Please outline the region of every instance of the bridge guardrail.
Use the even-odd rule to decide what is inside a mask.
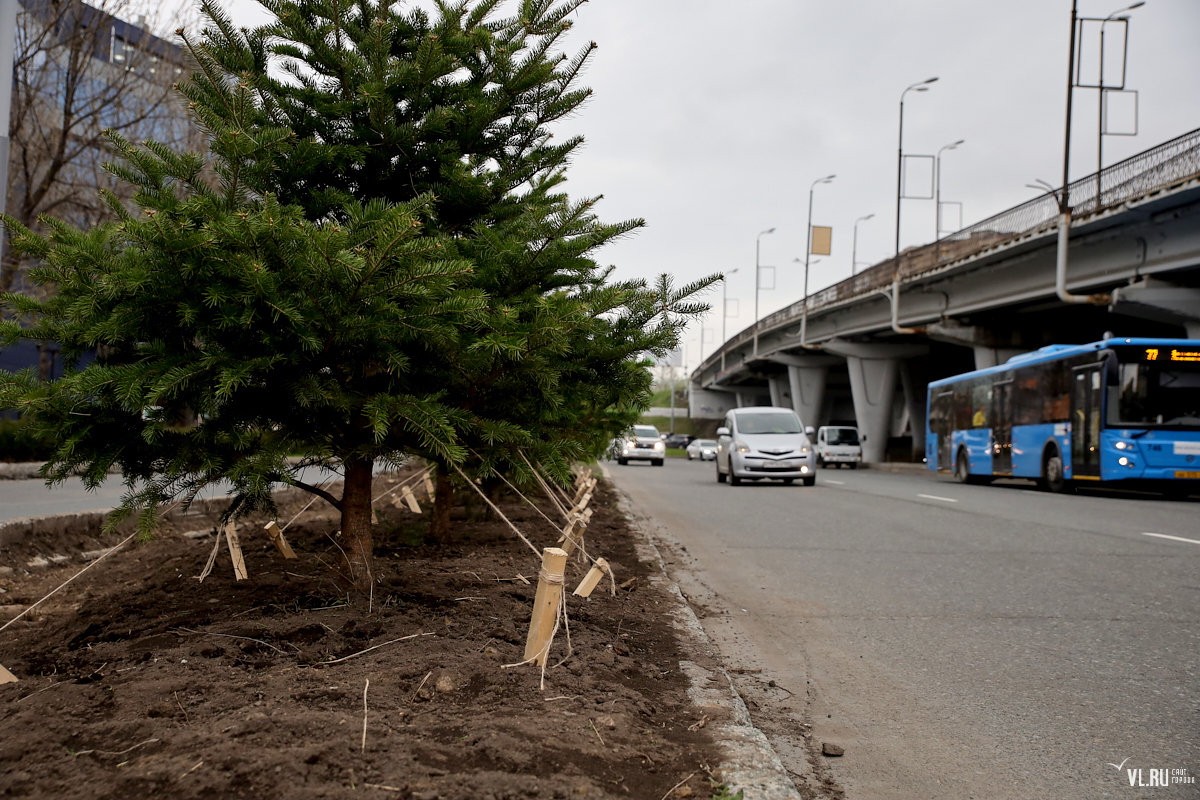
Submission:
[[[807,302],[809,314],[826,307],[888,287],[897,273],[903,281],[1023,237],[1048,232],[1057,227],[1058,203],[1055,194],[1048,193],[974,224],[930,244],[908,249],[899,255],[868,268],[854,276],[809,296]],[[1069,184],[1068,196],[1077,217],[1091,216],[1190,180],[1200,177],[1200,129],[1196,129]],[[802,300],[767,316],[732,337],[698,368],[703,369],[719,360],[721,350],[752,339],[755,334],[800,317],[806,302]]]

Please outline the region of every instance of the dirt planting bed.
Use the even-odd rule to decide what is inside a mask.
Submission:
[[[337,519],[320,501],[286,531],[300,559],[285,561],[260,531],[264,520],[239,527],[250,579],[236,583],[223,543],[209,578],[198,581],[216,539],[181,534],[211,527],[215,518],[173,518],[157,540],[110,556],[23,620],[0,632],[0,662],[21,680],[0,686],[0,796],[35,798],[463,798],[661,798],[691,774],[671,796],[712,796],[705,766],[720,759],[688,698],[675,633],[667,617],[672,598],[646,580],[657,565],[638,563],[633,535],[603,484],[594,499],[586,547],[611,562],[622,588],[614,598],[605,583],[586,601],[571,597],[568,628],[573,655],[546,673],[543,691],[537,667],[501,668],[521,660],[537,579],[538,561],[501,521],[485,519],[478,503],[455,509],[457,542],[444,548],[424,544],[427,518],[383,504],[377,534],[377,580],[371,605],[349,605],[338,581]],[[35,602],[81,568],[78,560],[30,568],[29,561],[55,547],[29,541],[0,551],[0,605],[14,607]],[[557,536],[535,511],[509,498],[500,507],[539,547],[552,546]],[[281,518],[284,522],[310,498],[297,492],[283,497]],[[550,664],[566,656],[566,630],[559,630]],[[569,592],[585,571],[573,558],[565,579]],[[94,551],[107,544],[85,535],[72,546]],[[376,478],[377,493],[393,478]]]

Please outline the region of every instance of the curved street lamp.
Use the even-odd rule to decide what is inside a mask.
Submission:
[[[800,345],[806,347],[806,330],[808,306],[808,285],[812,238],[812,209],[814,192],[817,185],[832,183],[836,175],[832,174],[815,180],[810,187],[806,242],[806,253],[804,263],[803,300]]]
[[[863,221],[866,221],[873,218],[874,214],[873,213],[866,216],[858,218],[854,224],[853,242],[852,251],[852,278],[856,273],[857,261],[856,257],[858,224]]]
[[[753,346],[753,353],[756,357],[758,353],[758,330],[757,325],[759,317],[759,289],[760,277],[759,273],[760,267],[759,259],[761,236],[773,233],[776,229],[773,227],[770,229],[760,232],[756,238],[756,259],[755,282],[755,305],[754,324],[755,328]]]
[[[940,159],[943,152],[947,150],[952,150],[965,143],[965,140],[961,139],[953,143],[945,145],[938,150],[935,160],[935,241],[940,240],[942,230],[940,224],[941,217],[940,204],[940,180],[941,176]]]
[[[933,77],[924,81],[911,85],[903,91],[900,100],[899,123],[899,133],[896,210],[895,251],[897,259],[896,265],[897,271],[899,266],[898,258],[900,251],[900,232],[903,162],[903,131],[904,97],[909,91],[924,92],[928,91],[928,85],[938,81],[938,77]]]
[[[723,288],[722,318],[721,339],[722,354],[721,355],[721,368],[723,372],[725,368],[725,357],[724,344],[726,340],[726,320],[728,315],[727,310],[727,288],[728,276],[737,273],[740,268],[735,268],[725,272],[722,280]]]

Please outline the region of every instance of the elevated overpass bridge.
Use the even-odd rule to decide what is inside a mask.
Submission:
[[[1066,287],[1070,293],[1111,293],[1109,305],[1066,303],[1058,297],[1055,278],[1059,212],[1056,197],[1047,193],[928,245],[913,248],[763,318],[730,338],[693,372],[689,381],[689,411],[693,419],[721,420],[729,409],[750,404],[794,407],[806,425],[853,424],[863,432],[865,461],[918,459],[924,450],[925,389],[929,381],[998,363],[1048,344],[1094,342],[1108,335],[1200,338],[1200,132],[1200,128],[1070,184],[1072,209]]]

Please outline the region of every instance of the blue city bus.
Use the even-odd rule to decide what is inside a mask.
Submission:
[[[952,474],[961,482],[982,483],[998,477],[1032,478],[1050,491],[1061,492],[1089,482],[1119,482],[1181,496],[1200,489],[1200,340],[1112,338],[1086,345],[1053,345],[1011,359],[1006,363],[930,383],[927,396],[926,461],[930,470]]]

